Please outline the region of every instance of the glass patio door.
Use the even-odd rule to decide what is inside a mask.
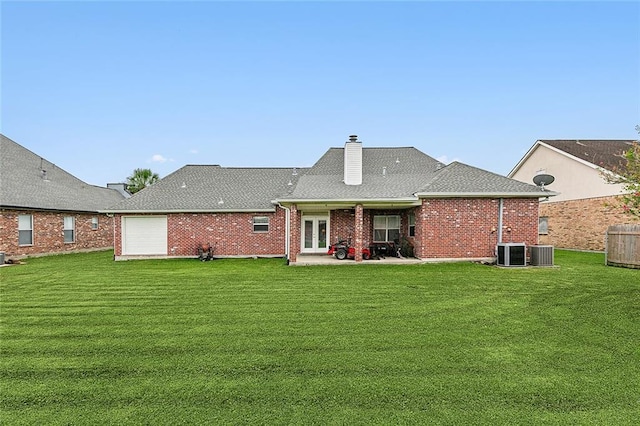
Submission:
[[[328,248],[328,218],[325,216],[304,216],[302,222],[302,242],[301,251],[304,253],[325,253]]]

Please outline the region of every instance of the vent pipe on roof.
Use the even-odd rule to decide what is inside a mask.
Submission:
[[[358,185],[362,184],[362,143],[357,140],[357,135],[349,135],[349,141],[345,142],[344,155],[344,181],[346,185]]]

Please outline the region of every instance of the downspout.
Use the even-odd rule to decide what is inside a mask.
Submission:
[[[113,236],[113,248],[114,252],[113,259],[115,262],[116,258],[116,248],[117,250],[116,243],[116,222],[115,215],[112,213],[106,213],[107,217],[111,218],[112,222]]]
[[[503,217],[503,209],[504,199],[500,197],[499,202],[499,206],[498,227],[498,236],[497,234],[498,239],[497,243],[502,243],[502,239]]]
[[[285,207],[278,202],[277,205],[281,208],[285,210],[285,255],[287,259],[287,261],[289,260],[290,246],[290,209],[287,207]]]

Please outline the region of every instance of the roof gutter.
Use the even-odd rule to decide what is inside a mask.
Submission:
[[[274,208],[262,209],[174,209],[152,210],[116,209],[99,210],[99,213],[133,214],[146,214],[150,213],[154,214],[177,213],[252,213],[250,212],[260,213],[275,212],[275,206]]]
[[[284,206],[278,203],[277,206],[285,210],[285,254],[288,260],[289,258],[290,260],[290,217],[291,211],[290,213],[290,208]]]
[[[424,192],[416,193],[416,196],[420,198],[544,198],[559,195],[559,193],[545,190],[539,193],[527,192],[514,192],[496,193],[474,192],[438,192],[432,193]]]
[[[419,200],[414,197],[403,197],[401,198],[379,198],[357,199],[346,198],[342,199],[335,198],[329,199],[324,198],[312,199],[278,199],[271,201],[275,204],[288,203],[286,204],[301,203],[370,203],[387,203],[410,202],[416,202]]]
[[[100,213],[104,212],[101,210],[89,210],[53,208],[32,207],[18,206],[4,205],[0,205],[0,210],[22,210],[26,211],[61,212],[65,212],[84,213],[91,214]]]

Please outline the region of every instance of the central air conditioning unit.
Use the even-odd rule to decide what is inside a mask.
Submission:
[[[497,243],[497,266],[526,266],[526,247],[524,243]]]
[[[531,245],[530,248],[530,264],[533,266],[554,266],[554,247],[551,245]]]

